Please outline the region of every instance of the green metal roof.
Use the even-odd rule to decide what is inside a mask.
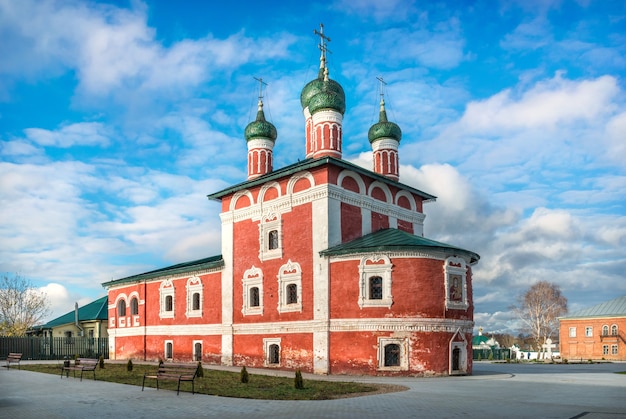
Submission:
[[[598,317],[621,317],[626,316],[626,295],[615,299],[569,314],[566,316],[560,317],[560,319],[585,318]]]
[[[485,343],[490,339],[483,335],[477,335],[472,337],[472,346],[478,346],[482,343]]]
[[[103,297],[94,301],[78,309],[78,319],[80,322],[89,321],[104,320],[104,321],[108,320],[108,296]],[[47,329],[75,322],[75,311],[73,310],[41,326],[42,329]]]
[[[178,264],[152,271],[131,276],[103,283],[102,286],[106,288],[127,283],[136,282],[168,275],[173,275],[193,271],[218,268],[224,266],[224,262],[221,255],[219,255]]]
[[[316,168],[327,164],[331,164],[338,167],[354,171],[365,176],[368,176],[386,184],[391,185],[410,192],[422,197],[427,201],[434,201],[436,197],[407,185],[392,180],[386,177],[346,161],[327,156],[320,158],[303,160],[254,179],[240,183],[218,192],[208,195],[208,199],[217,201],[226,196],[232,194],[241,190],[264,184],[269,181],[277,180],[284,177],[292,175],[301,171]]]
[[[439,250],[449,254],[453,254],[465,256],[469,258],[472,265],[480,259],[479,255],[473,252],[446,244],[418,236],[396,229],[383,229],[373,233],[363,236],[352,241],[335,246],[320,252],[320,256],[331,256],[351,254],[366,252],[397,251],[435,250]]]

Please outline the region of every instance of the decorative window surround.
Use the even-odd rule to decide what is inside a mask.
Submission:
[[[278,275],[278,288],[279,296],[278,311],[279,313],[292,312],[302,312],[302,271],[300,265],[296,262],[292,262],[289,258],[287,264],[281,266]],[[297,287],[297,302],[288,304],[288,290],[287,288],[291,283]]]
[[[469,306],[467,294],[467,268],[465,260],[463,258],[452,256],[454,257],[448,257],[445,261],[444,268],[446,299],[446,309],[454,309],[467,310]]]
[[[202,317],[203,297],[203,286],[202,282],[200,278],[195,276],[188,279],[186,287],[187,301],[186,318],[198,317]],[[194,309],[194,296],[197,292],[199,295],[199,305],[198,309]]]
[[[378,370],[381,371],[408,371],[408,341],[404,338],[388,338],[378,337]],[[385,366],[385,347],[392,344],[398,345],[400,350],[399,357],[399,365],[389,366]]]
[[[260,247],[259,254],[259,259],[263,261],[275,259],[283,257],[283,245],[282,220],[279,213],[268,212],[270,213],[264,214],[259,225],[259,243]],[[271,235],[272,240],[269,239]]]
[[[263,315],[264,306],[263,305],[263,273],[261,269],[252,266],[251,268],[245,271],[242,281],[243,294],[242,315]],[[251,290],[256,287],[259,291],[259,306],[251,306]]]
[[[376,255],[372,256],[364,256],[361,260],[359,266],[359,291],[360,291],[358,304],[361,309],[365,307],[382,307],[391,308],[393,303],[392,288],[392,265],[390,259],[385,255]],[[382,298],[373,299],[371,295],[370,280],[373,276],[382,278]]]
[[[175,291],[173,283],[170,279],[167,279],[162,282],[159,290],[160,294],[160,309],[159,316],[161,319],[166,318],[174,318],[175,304]],[[171,297],[172,302],[171,305],[171,310],[167,310],[167,306],[166,301],[168,296]]]

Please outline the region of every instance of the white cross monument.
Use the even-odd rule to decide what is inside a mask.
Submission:
[[[542,347],[546,352],[545,359],[552,359],[552,350],[556,348],[556,344],[553,344],[551,339],[549,337],[547,340],[546,338],[546,343],[542,345]]]

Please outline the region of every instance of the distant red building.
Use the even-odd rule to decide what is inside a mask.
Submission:
[[[399,126],[388,121],[382,100],[379,121],[368,130],[374,156],[373,172],[342,160],[342,123],[346,100],[342,86],[329,78],[323,41],[319,76],[305,86],[300,96],[306,125],[305,160],[274,171],[272,153],[277,134],[273,125],[265,120],[261,100],[256,119],[244,131],[248,146],[248,180],[208,196],[222,203],[222,254],[104,283],[109,295],[109,340],[112,359],[167,359],[253,367],[294,369],[321,374],[442,375],[471,373],[471,345],[473,325],[472,266],[479,260],[477,253],[423,238],[423,204],[436,198],[399,182],[398,146],[402,135]]]

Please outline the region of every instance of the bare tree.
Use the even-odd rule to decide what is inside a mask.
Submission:
[[[529,334],[532,338],[535,349],[541,352],[543,343],[549,338],[552,338],[558,330],[558,317],[567,313],[567,299],[562,294],[559,286],[545,281],[541,281],[531,286],[524,294],[518,296],[517,305],[511,307],[523,323],[523,331]]]
[[[38,290],[32,285],[30,281],[17,274],[10,276],[4,273],[0,279],[0,335],[9,336],[23,336],[28,329],[41,322],[45,316],[49,314],[49,305],[46,294]]]

